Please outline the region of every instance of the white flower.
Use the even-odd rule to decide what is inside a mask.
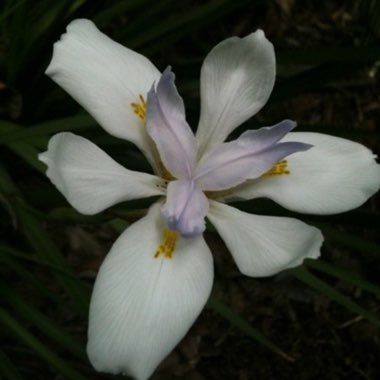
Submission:
[[[284,121],[274,126],[245,132],[235,141],[222,143],[232,130],[259,111],[266,102],[272,90],[275,78],[275,59],[273,47],[260,30],[244,38],[230,38],[217,45],[204,60],[201,73],[201,114],[196,138],[186,122],[183,102],[174,85],[174,75],[169,68],[162,74],[144,57],[116,43],[103,34],[88,20],[76,20],[69,25],[61,40],[55,44],[53,58],[46,73],[74,98],[112,135],[134,142],[144,153],[153,167],[155,175],[132,171],[122,167],[91,142],[71,133],[59,133],[50,140],[48,150],[38,157],[48,165],[47,175],[75,209],[85,214],[94,214],[118,202],[157,195],[165,197],[151,207],[147,215],[127,229],[116,241],[101,267],[95,284],[90,307],[88,354],[93,365],[98,371],[129,374],[140,380],[148,378],[160,362],[184,336],[206,303],[213,284],[213,262],[211,254],[202,236],[206,215],[218,231],[231,252],[241,272],[250,276],[268,276],[300,264],[306,258],[318,258],[323,239],[319,230],[295,219],[252,215],[228,206],[220,201],[234,198],[247,199],[268,197],[290,210],[307,213],[328,214],[347,211],[360,205],[380,188],[380,168],[371,152],[362,145],[340,138],[314,133],[292,133],[295,123]]]

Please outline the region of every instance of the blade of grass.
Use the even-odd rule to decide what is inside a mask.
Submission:
[[[33,215],[22,200],[20,192],[13,182],[11,178],[4,167],[0,165],[0,191],[11,198],[13,207],[18,219],[19,224],[26,238],[40,259],[62,268],[69,273],[72,273],[65,259],[42,226],[40,221]],[[58,282],[71,298],[73,303],[74,310],[81,316],[86,317],[89,303],[89,295],[87,290],[79,279],[74,279],[61,273],[54,272],[54,275]]]
[[[320,293],[326,296],[337,303],[343,306],[352,312],[360,315],[365,318],[372,323],[375,327],[380,327],[380,321],[378,317],[373,313],[363,308],[356,303],[350,298],[344,295],[340,292],[325,282],[320,279],[309,272],[303,267],[299,267],[294,269],[288,270],[290,274],[299,280],[303,282]]]
[[[22,142],[14,142],[9,144],[10,150],[20,157],[25,161],[32,167],[40,172],[44,172],[46,170],[45,166],[39,161],[37,157],[39,152],[31,145],[21,141]],[[16,131],[17,132],[22,131],[20,130],[24,129],[16,124],[3,121],[0,121],[0,137]]]
[[[60,346],[68,350],[73,355],[82,360],[86,360],[86,355],[82,344],[75,339],[68,333],[63,330],[50,319],[35,308],[28,304],[15,292],[11,288],[0,282],[0,295],[3,300],[18,313],[18,315],[34,325],[44,334],[49,338],[54,341]]]
[[[0,245],[0,252],[2,252],[4,256],[0,258],[1,261],[5,255],[6,255],[19,258],[39,265],[47,267],[47,268],[60,273],[66,276],[75,280],[78,278],[64,268],[62,268],[59,266],[46,261],[39,258],[34,257],[33,254],[29,253],[25,253],[21,252],[9,247],[3,246],[5,245]]]
[[[42,343],[33,335],[29,332],[22,326],[13,318],[2,308],[0,308],[0,322],[5,328],[22,342],[28,346],[32,349],[47,362],[48,365],[56,369],[65,379],[72,380],[86,380],[83,376],[58,357],[51,349]]]
[[[60,303],[61,299],[55,294],[49,291],[47,287],[43,286],[31,272],[27,270],[21,265],[2,248],[0,248],[0,263],[7,268],[8,272],[15,276],[19,279],[24,281],[26,284],[34,286],[37,290],[41,296],[44,296],[57,303]]]
[[[355,251],[365,255],[370,258],[379,258],[380,254],[380,246],[375,243],[369,241],[359,237],[351,233],[347,233],[339,231],[326,225],[320,225],[320,227],[327,238],[341,246],[349,248],[351,251]],[[357,218],[357,220],[363,220],[358,218]]]
[[[14,143],[9,144],[10,151],[12,151],[21,158],[29,165],[36,170],[41,173],[45,173],[46,169],[46,167],[42,162],[38,160],[38,156],[39,152],[32,146],[29,144],[22,142],[16,142]]]
[[[132,0],[126,1],[122,0],[114,4],[110,4],[104,9],[98,12],[93,18],[94,23],[101,27],[109,25],[110,22],[116,18],[120,17],[120,15],[137,8],[141,8],[144,7],[144,12],[146,9],[145,5],[151,0]]]
[[[306,260],[305,263],[306,267],[311,268],[323,273],[334,277],[356,286],[371,293],[375,295],[380,295],[380,287],[365,280],[359,277],[357,274],[348,272],[334,265],[324,261],[320,260]]]
[[[79,131],[86,130],[96,125],[96,123],[88,114],[81,114],[79,115],[73,116],[24,127],[11,123],[0,121],[0,130],[2,134],[0,136],[0,144],[6,144],[27,139],[38,136],[45,136],[64,131]]]
[[[380,60],[380,48],[377,46],[358,46],[360,47],[345,48],[341,47],[325,48],[302,49],[298,50],[292,49],[280,51],[276,53],[276,58],[279,64],[320,64],[329,62],[354,63],[361,62],[368,63]]]
[[[231,323],[231,324],[262,345],[285,359],[289,361],[295,361],[292,357],[284,352],[250,324],[241,317],[230,308],[222,302],[211,296],[206,306],[220,315]]]
[[[276,84],[272,94],[269,100],[270,103],[274,103],[283,99],[314,90],[322,87],[329,82],[334,81],[352,72],[360,66],[357,64],[350,64],[344,65],[340,63],[326,63],[313,68],[284,80],[276,82]]]
[[[25,235],[30,244],[34,249],[39,257],[43,260],[58,266],[62,267],[64,271],[71,272],[66,261],[56,246],[51,240],[49,236],[43,228],[39,220],[37,220],[20,202],[16,206],[16,211]],[[87,317],[89,301],[89,294],[79,279],[66,276],[66,275],[55,272],[54,274],[57,280],[70,296],[73,302],[73,305],[76,312],[83,317]]]
[[[0,351],[0,374],[2,375],[1,379],[14,380],[23,380],[23,378],[19,372],[15,364],[12,363],[12,362],[5,353],[1,350]]]
[[[232,2],[228,0],[223,0],[215,2],[207,2],[198,6],[190,7],[187,12],[179,11],[175,14],[171,13],[168,17],[163,17],[143,29],[141,33],[133,35],[129,35],[128,29],[120,38],[128,41],[128,46],[132,48],[137,48],[149,42],[151,44],[149,50],[151,53],[156,47],[156,50],[168,43],[167,34],[172,33],[172,36],[178,39],[188,34],[190,34],[224,14],[225,14],[238,7],[242,7],[248,0],[237,2]],[[171,38],[170,43],[175,42]]]
[[[4,10],[0,16],[0,25],[5,21],[7,17],[11,16],[17,9],[18,8],[26,2],[28,0],[18,0],[20,1],[16,2],[11,6]]]

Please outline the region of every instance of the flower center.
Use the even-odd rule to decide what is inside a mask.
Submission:
[[[282,175],[286,175],[290,174],[290,172],[288,168],[288,165],[287,160],[282,160],[275,164],[270,170],[266,172],[263,176]]]
[[[180,234],[177,230],[164,229],[163,234],[163,241],[158,247],[155,253],[154,258],[157,258],[162,255],[164,258],[171,259],[174,253],[177,240]]]
[[[141,121],[142,121],[145,127],[146,123],[146,111],[147,107],[146,102],[143,96],[140,93],[139,97],[140,101],[136,103],[132,103],[130,104],[134,113],[138,116]]]

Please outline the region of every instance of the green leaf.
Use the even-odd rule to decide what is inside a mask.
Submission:
[[[45,165],[40,161],[38,159],[38,154],[41,153],[37,151],[34,147],[29,144],[22,142],[15,142],[17,143],[13,143],[9,144],[9,148],[17,155],[20,157],[28,164],[33,168],[41,173],[45,173],[46,169],[46,165]]]
[[[54,341],[60,346],[68,350],[73,355],[82,360],[86,360],[86,355],[82,344],[72,337],[68,333],[63,330],[50,319],[35,308],[28,304],[15,292],[11,288],[0,282],[0,295],[3,300],[18,313],[18,315],[34,325],[49,338]]]
[[[350,63],[371,63],[380,60],[380,47],[376,46],[359,46],[357,47],[352,47],[348,48],[340,47],[327,48],[299,49],[300,50],[292,49],[280,51],[276,53],[276,59],[279,64],[319,64],[333,62],[340,62],[345,64]]]
[[[48,365],[56,369],[65,379],[72,380],[85,380],[85,378],[79,373],[62,360],[48,347],[42,343],[33,335],[29,332],[15,320],[12,316],[7,313],[5,309],[0,308],[0,323],[12,334],[22,342],[28,346],[32,349],[46,361]]]
[[[26,238],[29,242],[31,246],[36,252],[37,256],[42,260],[62,268],[65,272],[72,273],[65,259],[42,226],[40,221],[32,213],[33,209],[26,206],[21,197],[20,192],[11,179],[4,167],[0,166],[0,190],[6,195],[12,196],[12,204],[20,226]],[[72,299],[74,310],[83,317],[87,317],[89,301],[89,295],[87,290],[79,279],[75,278],[74,274],[70,277],[57,271],[54,274],[58,282]]]
[[[23,379],[16,366],[1,349],[0,352],[0,370],[1,378],[5,380],[23,380]]]
[[[379,296],[380,294],[380,287],[365,280],[354,273],[346,271],[334,265],[329,263],[322,260],[306,260],[305,263],[306,267],[311,268],[323,273],[334,277],[356,286],[373,294]]]
[[[48,288],[38,281],[31,271],[26,270],[23,266],[18,263],[9,251],[9,248],[2,246],[0,248],[0,262],[9,272],[13,272],[18,279],[22,280],[30,285],[32,285],[38,290],[40,295],[46,297],[55,302],[63,301],[51,292]]]
[[[356,303],[350,298],[344,295],[340,292],[325,282],[320,279],[309,272],[303,267],[299,267],[294,269],[288,270],[290,274],[299,280],[303,282],[320,293],[325,295],[332,300],[343,306],[352,312],[360,315],[365,318],[372,323],[375,327],[380,327],[380,321],[378,317],[373,313],[363,308]]]
[[[0,244],[0,252],[2,252],[4,256],[0,257],[0,261],[1,260],[5,259],[6,255],[15,257],[34,263],[38,265],[44,266],[51,270],[58,272],[65,275],[66,277],[70,277],[73,279],[78,279],[72,273],[59,266],[53,264],[44,260],[37,258],[31,253],[25,253],[21,252],[9,247]]]
[[[72,273],[66,261],[56,246],[51,240],[49,236],[43,228],[39,220],[34,217],[22,203],[17,202],[15,209],[24,233],[30,244],[42,260],[61,267],[67,272]],[[70,296],[73,302],[73,305],[76,312],[83,317],[87,317],[89,301],[89,294],[79,279],[73,278],[74,274],[69,277],[64,274],[56,272],[54,274],[57,280]]]
[[[267,348],[285,359],[289,361],[295,361],[292,357],[284,352],[250,324],[241,317],[230,308],[222,302],[211,296],[206,306],[217,313],[230,322],[233,326],[237,328]]]
[[[8,144],[13,142],[26,140],[38,136],[45,136],[64,131],[80,131],[89,129],[96,125],[96,123],[87,113],[50,121],[38,124],[23,127],[16,124],[0,121],[0,132],[2,133],[0,136],[0,144]]]
[[[374,259],[379,258],[380,254],[380,246],[377,244],[359,237],[351,233],[342,232],[326,225],[320,225],[320,227],[323,231],[323,233],[327,238],[341,246],[346,247],[351,251],[360,253]],[[372,212],[372,217],[378,217],[378,215]],[[357,216],[356,222],[358,220],[363,220]]]
[[[132,30],[133,34],[129,34],[129,29],[126,29],[125,33],[119,37],[123,40],[128,41],[128,46],[132,48],[136,48],[148,43],[150,43],[149,47],[144,50],[145,54],[148,50],[150,54],[161,49],[166,45],[170,45],[177,40],[187,35],[191,35],[202,27],[208,25],[213,21],[239,7],[243,7],[249,0],[238,1],[222,0],[219,1],[206,2],[196,6],[191,7],[185,12],[182,10],[177,10],[177,12],[169,12],[161,13],[158,20],[156,16],[154,21],[141,30],[139,34]]]

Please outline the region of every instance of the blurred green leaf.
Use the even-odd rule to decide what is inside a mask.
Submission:
[[[350,298],[344,295],[340,292],[322,280],[315,276],[309,272],[303,267],[299,267],[294,269],[288,270],[290,274],[299,280],[303,282],[320,293],[323,294],[332,300],[343,306],[352,312],[360,315],[365,318],[372,323],[375,327],[380,327],[380,320],[378,316],[360,306],[356,303]]]
[[[10,195],[13,199],[13,207],[19,223],[26,238],[40,259],[58,266],[59,266],[69,273],[72,273],[65,259],[56,246],[51,240],[49,236],[42,226],[40,221],[31,213],[31,209],[26,207],[21,198],[21,194],[4,168],[0,164],[0,191]],[[89,294],[79,279],[69,277],[61,273],[55,272],[54,274],[57,280],[70,296],[73,302],[73,306],[78,314],[86,318],[87,314],[89,301]]]
[[[143,52],[151,54],[166,45],[169,45],[186,35],[194,33],[195,31],[226,14],[239,7],[243,7],[249,0],[237,1],[221,0],[215,1],[207,2],[191,7],[185,12],[182,11],[167,13],[158,18],[156,17],[154,23],[152,22],[141,30],[140,34],[130,34],[128,29],[123,33],[117,36],[117,38],[128,42],[129,48],[137,48],[149,42],[149,47]],[[170,37],[167,36],[171,33]]]
[[[51,320],[31,305],[29,305],[10,288],[4,284],[0,282],[0,296],[4,302],[6,302],[18,315],[34,325],[49,338],[54,341],[60,346],[68,350],[73,355],[82,360],[86,360],[86,355],[82,344],[72,337],[71,337],[69,333],[63,330]]]
[[[13,274],[16,278],[21,280],[25,283],[36,288],[38,291],[41,297],[46,297],[55,302],[62,302],[62,299],[58,297],[54,294],[35,277],[30,270],[25,269],[9,252],[9,248],[0,245],[0,261],[3,266],[8,269],[8,272]]]
[[[380,287],[369,282],[360,277],[355,273],[351,273],[344,270],[340,268],[335,265],[328,263],[322,260],[307,260],[305,263],[306,267],[310,268],[329,275],[344,281],[347,283],[354,285],[375,295],[380,296]]]
[[[39,257],[43,260],[62,267],[65,271],[70,272],[67,262],[41,225],[40,221],[35,218],[22,203],[18,202],[15,207],[21,225],[24,233],[30,244],[34,249]],[[60,273],[54,272],[56,279],[68,293],[72,299],[74,308],[77,313],[83,317],[87,317],[89,301],[89,292],[85,288],[79,279],[70,277]]]
[[[17,364],[14,364],[2,350],[0,350],[0,374],[2,379],[7,380],[23,380],[23,378],[19,372],[17,368]]]
[[[93,20],[95,24],[100,26],[100,27],[108,25],[112,21],[116,18],[120,17],[121,14],[125,14],[128,11],[134,10],[140,8],[145,8],[151,0],[132,0],[124,1],[126,0],[121,0],[113,4],[109,3],[106,8],[99,11],[97,13],[94,17]]]
[[[86,130],[97,124],[88,114],[80,114],[78,115],[33,125],[22,127],[15,124],[0,121],[0,144],[6,144],[26,140],[38,136],[45,136],[64,131],[79,131]]]
[[[279,64],[290,64],[294,65],[299,64],[313,64],[311,65],[333,62],[339,62],[343,64],[359,63],[370,63],[380,60],[380,46],[358,46],[356,47],[346,48],[342,47],[324,48],[326,47],[309,49],[290,49],[276,52],[276,58]]]
[[[319,226],[323,231],[323,233],[327,238],[341,246],[345,247],[349,249],[354,252],[358,252],[365,255],[370,258],[380,258],[380,246],[377,244],[370,241],[364,239],[352,233],[342,232],[335,228],[330,227],[325,224]],[[376,214],[372,215],[376,217]]]
[[[250,324],[230,308],[222,302],[211,296],[206,306],[227,320],[235,327],[261,344],[265,347],[274,352],[285,359],[289,361],[295,361],[292,357],[284,352]]]
[[[85,380],[85,378],[79,373],[62,360],[48,347],[42,343],[33,335],[29,332],[18,322],[2,308],[0,308],[0,322],[3,326],[5,328],[22,342],[28,346],[32,349],[46,361],[49,366],[51,366],[64,376],[65,379],[72,380]]]

